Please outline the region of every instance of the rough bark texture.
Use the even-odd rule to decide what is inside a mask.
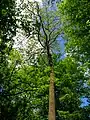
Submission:
[[[49,95],[49,117],[48,115],[49,119],[50,120],[56,120],[55,109],[55,97],[54,84],[54,71],[52,66],[51,68],[50,78],[50,82]]]
[[[50,74],[50,80],[49,93],[49,109],[48,120],[56,120],[55,109],[55,96],[54,83],[54,74],[53,63],[52,56],[50,52],[50,48],[47,38],[46,40],[46,46],[47,50],[48,62],[51,69]]]

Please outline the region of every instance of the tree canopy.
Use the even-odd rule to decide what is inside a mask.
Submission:
[[[21,1],[17,5],[17,1],[11,0],[1,0],[0,5],[0,120],[90,120],[90,105],[89,107],[90,101],[90,55],[89,51],[90,45],[89,41],[90,35],[90,4],[89,0],[64,0],[60,2],[58,0],[57,9],[50,10],[50,6],[54,3],[49,1],[44,1],[43,7],[39,5],[36,1],[32,2],[28,0],[26,1]],[[63,37],[65,41],[65,57],[62,59],[61,47],[57,39],[59,37]],[[82,98],[87,98],[88,105],[84,104],[84,99]],[[21,41],[25,44],[22,47]]]

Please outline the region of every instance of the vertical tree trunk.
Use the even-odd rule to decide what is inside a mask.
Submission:
[[[45,36],[45,47],[47,52],[48,62],[51,70],[50,73],[50,79],[49,94],[49,107],[48,120],[56,120],[55,109],[55,97],[54,82],[54,74],[53,63],[52,56],[50,50],[50,35],[52,32],[49,33],[49,37],[46,31],[45,30],[44,24],[42,20],[42,18],[40,14],[41,13],[38,13],[39,19],[40,17],[41,27],[42,25],[43,32]],[[41,44],[43,46],[41,42],[40,42],[40,38],[38,35],[38,39]],[[37,4],[38,9],[39,11],[39,7]],[[47,26],[49,27],[49,25]],[[47,29],[49,30],[49,28]],[[39,30],[40,32],[40,29]]]
[[[50,73],[50,80],[49,93],[49,109],[48,120],[56,120],[55,109],[55,96],[54,83],[54,74],[53,63],[52,56],[50,52],[50,49],[48,41],[46,45],[47,47],[47,52],[49,65],[51,70]]]
[[[55,111],[55,96],[54,83],[54,72],[53,67],[51,67],[50,80],[49,94],[49,116],[48,114],[49,120],[56,120]]]

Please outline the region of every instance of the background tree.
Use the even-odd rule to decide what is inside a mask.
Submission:
[[[83,63],[82,64],[89,60],[89,40],[90,36],[89,31],[90,27],[89,22],[90,17],[89,16],[90,12],[89,8],[90,6],[90,2],[87,0],[80,0],[82,1],[75,0],[77,1],[72,0],[71,3],[69,0],[65,0],[60,4],[59,8],[62,21],[62,24],[63,28],[66,38],[69,42],[67,42],[67,49],[68,55],[70,52],[70,55],[75,56],[75,58],[79,60],[79,61]]]
[[[83,71],[84,76],[87,76],[86,77],[83,82],[86,86],[87,87],[83,87],[86,89],[86,92],[84,92],[83,96],[87,96],[85,97],[89,98],[90,94],[89,92],[90,90],[89,86],[87,85],[89,80],[90,67],[89,66],[90,61],[89,58],[90,58],[89,49],[90,46],[89,41],[90,36],[89,31],[90,27],[89,23],[90,15],[89,17],[90,12],[89,8],[90,6],[90,2],[88,0],[84,0],[78,1],[79,0],[73,1],[75,0],[68,1],[70,0],[64,0],[64,2],[63,0],[59,6],[59,11],[61,16],[63,29],[65,36],[66,41],[67,39],[66,48],[66,53],[68,56],[72,56],[76,60],[79,65],[77,66],[80,68],[82,68],[82,73]],[[88,105],[88,110],[90,109]]]
[[[7,66],[7,57],[12,46],[13,40],[14,35],[15,37],[16,30],[15,32],[16,27],[14,26],[16,26],[15,15],[15,8],[14,10],[15,3],[14,1],[10,1],[8,0],[7,2],[3,0],[2,0],[0,4],[0,17],[1,15],[0,20],[0,64],[1,62],[0,67],[1,73],[0,71],[1,75],[1,79],[0,83],[3,83],[4,82],[4,78],[5,74],[4,76],[3,71],[7,71],[5,70],[7,67],[6,68],[3,66]]]
[[[56,83],[55,82],[56,87],[54,88],[56,88],[55,93],[56,91],[56,104],[57,116],[57,120],[64,120],[62,119],[67,120],[74,120],[72,119],[78,120],[80,119],[85,120],[89,119],[89,111],[90,109],[86,110],[87,108],[88,107],[84,108],[84,106],[82,109],[81,105],[82,103],[80,97],[81,99],[81,96],[85,95],[85,94],[88,89],[84,88],[84,80],[87,78],[84,76],[84,72],[82,67],[78,67],[78,63],[75,59],[68,56],[68,57],[64,58],[66,59],[60,61],[55,67],[55,71]]]
[[[0,95],[5,91],[3,90],[7,88],[4,87],[8,87],[5,85],[9,82],[8,79],[9,79],[8,76],[10,73],[9,69],[8,68],[8,56],[11,49],[14,41],[13,38],[15,36],[16,30],[15,12],[15,1],[13,0],[9,1],[11,0],[1,0],[0,3]],[[0,109],[1,107],[0,114],[0,118],[2,119],[6,119],[7,117],[7,120],[9,116],[8,111],[9,100],[7,99],[6,101],[3,96],[0,96]]]
[[[3,48],[4,50],[7,45],[6,43],[8,43],[9,47],[12,46],[13,40],[14,35],[15,37],[16,31],[16,27],[15,12],[15,1],[13,0],[12,1],[8,0],[7,1],[3,0],[0,2],[0,17],[1,15],[0,20],[0,48],[3,53]]]

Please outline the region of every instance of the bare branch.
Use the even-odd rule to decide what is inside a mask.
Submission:
[[[46,36],[46,40],[48,40],[48,37],[44,27],[41,15],[39,13],[39,5],[37,3],[37,9],[38,7],[37,12],[37,13],[39,17],[42,28],[45,36]]]
[[[51,41],[49,45],[50,45],[55,42],[56,38],[60,35],[58,34],[54,37],[53,41]]]

